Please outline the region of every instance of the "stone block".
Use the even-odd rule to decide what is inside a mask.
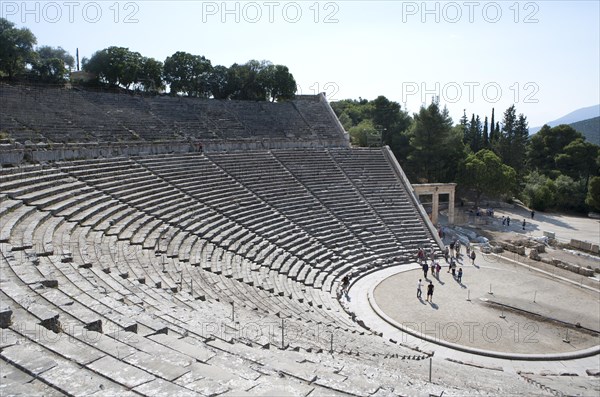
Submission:
[[[587,369],[586,372],[587,375],[595,377],[600,377],[600,370],[598,369]]]
[[[12,323],[12,315],[13,313],[11,309],[7,307],[3,307],[5,308],[0,308],[0,328],[5,329],[9,327]]]
[[[538,252],[535,248],[532,248],[529,253],[529,258],[533,260],[540,261],[541,259],[541,258]]]
[[[93,321],[85,325],[85,329],[96,332],[101,333],[102,333],[102,320],[98,319],[99,320]]]
[[[583,275],[587,277],[592,277],[594,274],[594,270],[590,268],[583,267],[579,267],[579,274]]]
[[[48,280],[42,280],[41,283],[44,287],[49,288],[58,288],[58,281],[55,279],[50,280],[46,279]]]

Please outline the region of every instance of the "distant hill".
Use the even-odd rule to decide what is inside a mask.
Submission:
[[[544,123],[552,127],[562,124],[572,124],[581,121],[592,119],[600,116],[600,104],[592,106],[578,109],[556,120]],[[533,127],[529,129],[530,135],[537,133],[541,129],[542,125],[537,127]]]
[[[600,116],[585,120],[584,120],[569,124],[573,128],[581,133],[585,136],[587,141],[595,144],[600,146]]]

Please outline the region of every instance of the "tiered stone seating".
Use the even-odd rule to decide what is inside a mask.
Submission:
[[[396,256],[402,253],[405,249],[369,204],[364,199],[345,174],[326,151],[309,151],[297,150],[291,151],[279,150],[273,152],[279,161],[321,202],[339,219],[367,246],[377,255],[384,258]]]
[[[61,143],[145,141],[202,140],[236,140],[240,141],[275,140],[283,141],[328,139],[341,145],[348,142],[325,99],[320,96],[299,98],[294,100],[280,103],[245,101],[232,101],[166,96],[145,96],[83,89],[79,88],[71,89],[43,86],[16,86],[0,83],[0,103],[7,112],[2,114],[0,119],[2,130],[8,132],[10,137],[20,143],[31,142]]]
[[[328,274],[337,274],[342,271],[346,263],[359,265],[369,259],[365,254],[368,250],[364,244],[344,226],[342,222],[315,197],[269,152],[239,152],[227,154],[210,153],[208,157],[256,195],[276,209],[289,219],[306,231],[315,239],[327,247],[328,253],[320,257],[316,257],[312,266],[324,270],[319,273],[313,273],[314,277],[313,284],[318,288],[322,287]],[[330,290],[330,283],[324,287]],[[290,271],[292,275],[298,274]],[[281,265],[285,268],[285,262]]]
[[[304,255],[309,261],[311,256],[317,256],[320,251],[324,257],[327,249],[315,243],[306,244],[306,249],[310,249],[310,253],[303,251],[302,242],[310,243],[310,237],[303,231],[269,205],[241,186],[204,156],[200,155],[191,155],[187,156],[178,156],[160,157],[155,159],[145,158],[139,160],[143,165],[196,200],[205,204],[212,212],[220,215],[211,222],[200,223],[194,230],[204,237],[227,247],[234,252],[239,252],[241,247],[240,242],[249,241],[251,237],[259,235],[266,244],[262,250],[256,253],[255,261],[267,260],[272,263],[277,261],[272,255],[278,247],[294,255]]]
[[[346,148],[347,138],[323,96],[303,97],[283,103],[224,101],[158,96],[143,96],[76,89],[13,86],[0,85],[0,129],[18,142],[126,142],[117,150],[108,143],[92,155],[108,157],[55,163],[49,155],[37,165],[0,171],[0,394],[43,395],[411,395],[417,392],[463,394],[465,381],[486,371],[449,362],[435,367],[436,382],[427,382],[425,359],[431,355],[384,338],[356,322],[337,299],[336,290],[343,275],[360,276],[385,266],[405,264],[417,245],[435,246],[435,239],[383,150]],[[147,141],[176,141],[198,151],[198,141],[207,142],[208,153],[115,157],[119,150],[137,140],[136,154],[156,148]],[[488,388],[476,393],[530,395],[539,391],[513,375],[495,371]],[[245,152],[215,152],[245,146],[255,148]]]
[[[131,131],[136,138],[143,138],[149,140],[164,140],[170,133],[168,127],[163,124],[158,118],[154,116],[145,100],[140,96],[124,94],[118,95],[113,93],[89,90],[80,90],[79,95],[85,100],[89,102],[93,105],[106,117],[112,119],[125,130]]]
[[[321,138],[333,138],[338,134],[343,133],[343,130],[336,119],[332,111],[329,109],[324,108],[324,97],[318,96],[303,96],[301,100],[292,101],[295,108],[310,127],[313,135],[316,139]]]
[[[401,214],[418,224],[415,214],[385,211],[366,176],[360,177],[355,161],[365,155],[373,164],[367,177],[391,180],[374,153],[309,152],[333,180],[331,192],[303,173],[297,162],[307,161],[302,154],[291,152],[147,157],[140,159],[87,160],[61,164],[44,170],[34,167],[17,172],[0,170],[0,205],[2,240],[0,244],[0,297],[3,322],[0,331],[0,363],[4,378],[15,387],[10,392],[82,394],[204,395],[293,394],[344,395],[410,394],[415,386],[439,394],[449,386],[461,387],[453,369],[444,370],[444,385],[426,384],[422,362],[428,355],[384,340],[351,320],[325,284],[335,285],[342,272],[363,269],[376,256],[385,256],[385,248],[374,246],[350,220],[351,215],[333,202],[333,191],[338,188],[343,205],[368,210],[372,221],[384,226],[385,234],[395,245],[405,237],[387,219]],[[39,379],[44,385],[18,383],[11,378],[18,369],[28,380]],[[12,321],[6,322],[6,306],[10,307]],[[514,389],[527,394],[528,383]]]
[[[82,98],[77,91],[61,88],[39,87],[32,86],[24,88],[1,84],[0,89],[0,96],[9,110],[13,124],[25,126],[29,130],[40,132],[40,137],[34,135],[33,138],[47,138],[43,141],[59,143],[95,141],[114,141],[133,140],[135,137],[111,118],[104,115],[94,106]],[[25,138],[20,131],[21,139]],[[14,134],[12,138],[19,138]]]
[[[329,152],[361,194],[376,211],[379,216],[396,236],[401,239],[406,247],[414,252],[420,247],[433,247],[437,245],[422,220],[413,215],[418,212],[415,204],[408,196],[403,182],[397,178],[381,150],[377,149],[367,149],[337,150],[333,149]]]

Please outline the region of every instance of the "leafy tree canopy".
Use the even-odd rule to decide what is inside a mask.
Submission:
[[[210,94],[210,73],[212,70],[211,62],[203,56],[190,54],[186,52],[178,51],[171,56],[167,57],[164,63],[164,78],[166,83],[170,85],[170,90],[172,94],[178,94],[182,93],[188,96],[197,97],[208,97]]]
[[[476,204],[478,207],[480,198],[484,194],[491,196],[496,196],[508,194],[513,190],[516,183],[516,173],[514,169],[502,163],[501,159],[492,151],[487,149],[483,149],[474,154],[472,153],[467,156],[462,169],[460,180],[465,186],[473,189],[476,195]]]
[[[32,72],[36,78],[42,81],[52,83],[61,83],[68,79],[68,75],[75,62],[73,56],[61,47],[54,48],[49,46],[42,46],[37,48],[32,65]]]
[[[34,53],[33,46],[38,42],[33,33],[27,28],[16,28],[14,24],[6,19],[0,17],[0,74],[4,74],[10,79],[25,72],[26,64],[34,62]]]

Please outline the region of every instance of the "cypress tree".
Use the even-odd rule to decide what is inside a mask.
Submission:
[[[484,120],[483,130],[482,135],[482,148],[485,149],[489,149],[490,147],[489,137],[488,128],[488,117],[486,116]]]

